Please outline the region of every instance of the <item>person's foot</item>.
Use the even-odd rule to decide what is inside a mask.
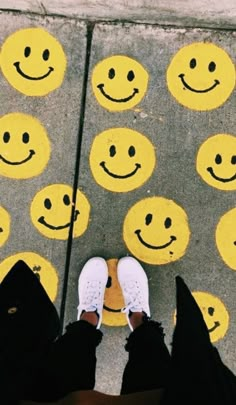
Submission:
[[[78,284],[79,304],[78,309],[78,313],[77,320],[85,320],[93,325],[98,329],[100,328],[102,320],[102,314],[104,299],[104,295],[107,282],[108,278],[108,269],[106,261],[102,258],[98,257],[95,257],[88,260],[85,264],[80,274]]]
[[[122,290],[125,303],[125,307],[123,311],[127,316],[128,325],[132,331],[137,327],[141,325],[145,316],[150,318],[149,295],[148,280],[145,272],[139,262],[135,259],[131,257],[125,257],[118,260],[117,273],[119,282]]]

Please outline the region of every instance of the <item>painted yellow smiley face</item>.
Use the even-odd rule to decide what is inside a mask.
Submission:
[[[8,239],[10,232],[10,227],[11,219],[9,214],[6,210],[6,209],[1,206],[0,207],[0,247],[2,247]]]
[[[31,204],[30,212],[32,221],[34,225],[41,234],[49,238],[64,240],[68,239],[69,229],[71,225],[72,201],[72,187],[65,184],[54,184],[46,187],[39,191],[35,196]],[[85,195],[79,190],[77,190],[76,203],[73,220],[73,237],[75,238],[81,236],[86,230],[88,226],[90,209],[90,204]]]
[[[107,58],[99,62],[95,67],[92,74],[92,86],[94,94],[99,104],[103,107],[111,111],[121,111],[130,109],[138,104],[143,98],[147,89],[149,75],[142,65],[134,59],[121,55],[116,55]]]
[[[228,330],[229,322],[229,315],[225,305],[219,298],[212,294],[205,292],[200,291],[196,291],[191,293],[192,294],[199,307],[201,311],[208,330],[211,342],[213,343],[223,338]],[[176,309],[174,315],[174,324],[176,324]]]
[[[45,169],[50,157],[50,145],[46,130],[37,118],[21,113],[11,113],[0,118],[0,175],[17,179],[24,179],[33,177],[38,175]]]
[[[232,92],[235,86],[235,67],[229,55],[221,48],[211,43],[193,43],[180,49],[173,58],[167,70],[167,84],[170,92],[178,102],[184,106],[194,110],[210,110],[221,106],[228,98]]]
[[[223,260],[231,269],[236,270],[236,212],[236,208],[233,208],[225,213],[220,219],[217,225],[216,230],[215,239],[216,237],[216,244],[219,252]]]
[[[151,197],[142,200],[131,207],[125,218],[123,228],[123,234],[124,240],[128,248],[134,256],[144,262],[152,264],[166,264],[179,259],[184,255],[190,238],[190,233],[187,216],[184,210],[173,201],[162,197]]]
[[[3,279],[18,260],[23,260],[36,275],[46,291],[51,301],[55,301],[58,291],[58,285],[59,279],[58,274],[56,270],[50,262],[38,254],[33,252],[19,252],[19,253],[12,255],[8,257],[0,263],[0,284]]]
[[[201,146],[198,151],[196,165],[197,171],[206,183],[215,188],[222,190],[236,190],[236,137],[228,134],[217,134],[207,139]]]
[[[212,294],[200,291],[198,291],[192,293],[192,294],[198,305],[202,313],[210,335],[211,342],[215,342],[224,337],[228,329],[229,323],[229,315],[227,310],[223,302],[219,298]]]
[[[9,83],[18,91],[28,96],[44,96],[57,88],[61,85],[64,78],[67,63],[64,51],[60,43],[50,34],[42,28],[26,28],[18,31],[10,35],[5,41],[2,46],[0,59],[1,63],[1,67],[3,74]]]
[[[156,162],[155,151],[153,145],[145,136],[138,132],[127,128],[112,128],[103,132],[96,136],[91,147],[90,158],[90,165],[92,173],[96,182],[107,190],[117,192],[125,192],[133,190],[141,186],[151,175],[155,167]]]
[[[104,300],[103,313],[103,318],[102,323],[108,326],[122,326],[127,325],[127,320],[125,314],[121,312],[125,305],[125,304],[122,292],[117,276],[117,267],[118,259],[110,259],[107,261],[108,269],[108,280],[105,292]]]

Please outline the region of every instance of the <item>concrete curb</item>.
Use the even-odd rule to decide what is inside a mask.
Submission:
[[[225,0],[223,4],[217,0],[199,0],[195,1],[187,0],[174,0],[170,1],[160,0],[154,2],[153,0],[117,0],[111,5],[109,0],[97,1],[99,0],[90,0],[89,2],[85,0],[46,0],[42,1],[32,0],[1,0],[0,7],[1,10],[13,10],[29,12],[45,15],[59,15],[82,19],[105,21],[127,21],[147,23],[151,24],[170,25],[186,27],[201,27],[231,29],[236,28],[236,3],[232,0]]]

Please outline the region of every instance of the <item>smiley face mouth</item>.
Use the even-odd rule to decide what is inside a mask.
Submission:
[[[132,172],[125,175],[118,175],[113,173],[108,170],[104,161],[103,160],[100,164],[100,165],[107,174],[112,177],[118,179],[125,179],[131,177],[136,174],[139,169],[141,168],[141,164],[137,163],[135,165],[136,167]]]
[[[215,79],[214,82],[214,84],[210,87],[206,89],[199,90],[195,89],[188,85],[189,84],[185,81],[184,76],[186,76],[182,73],[181,75],[180,73],[178,77],[182,80],[181,81],[185,88],[193,92],[198,93],[204,93],[208,92],[212,90],[218,85],[220,84],[219,80]]]
[[[139,93],[139,90],[136,88],[133,89],[133,94],[125,98],[117,99],[114,98],[107,94],[104,89],[104,84],[98,84],[97,87],[103,95],[106,98],[110,101],[118,103],[125,102],[127,102],[131,100],[135,95]]]
[[[56,226],[49,224],[45,221],[45,217],[43,216],[41,216],[38,220],[38,222],[50,229],[53,230],[61,230],[69,227],[71,223],[71,222],[68,223],[64,225]],[[74,223],[76,221],[79,214],[80,213],[79,210],[75,210],[74,215],[74,220],[73,218]]]
[[[16,71],[24,78],[28,80],[39,81],[37,80],[42,80],[48,77],[54,69],[53,67],[49,67],[49,69],[47,73],[42,76],[37,77],[33,77],[26,74],[21,70],[20,66],[20,62],[18,61],[12,64],[16,67]]]
[[[122,308],[118,309],[114,309],[106,306],[105,304],[103,307],[103,309],[104,309],[109,312],[118,313],[120,313],[122,310]]]
[[[34,150],[30,150],[29,156],[25,159],[21,161],[15,162],[10,161],[6,159],[1,155],[0,154],[0,159],[5,163],[9,165],[20,165],[25,163],[30,160],[35,153],[35,151]]]
[[[235,173],[232,177],[228,178],[223,178],[219,177],[216,175],[215,174],[212,167],[208,167],[207,170],[211,175],[212,177],[218,181],[225,183],[232,181],[236,179],[236,175]]]
[[[221,322],[217,321],[215,323],[214,321],[214,326],[212,328],[208,329],[209,334],[210,333],[217,329],[220,325],[220,323]]]
[[[150,249],[157,250],[164,249],[172,244],[172,242],[176,240],[177,238],[174,236],[170,236],[170,241],[163,245],[156,246],[154,245],[150,245],[149,243],[145,242],[141,235],[141,230],[139,229],[134,232],[137,236],[140,242],[146,247]]]

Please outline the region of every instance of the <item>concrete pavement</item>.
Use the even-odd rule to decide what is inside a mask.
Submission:
[[[2,99],[0,125],[2,133],[1,148],[2,163],[0,189],[1,197],[0,204],[10,217],[10,231],[2,241],[0,271],[3,277],[15,255],[30,252],[26,258],[52,296],[65,324],[76,319],[78,274],[85,261],[92,256],[101,256],[107,259],[116,259],[129,254],[136,256],[142,263],[148,275],[150,291],[150,304],[153,318],[163,322],[169,347],[174,326],[175,290],[174,278],[178,274],[184,278],[192,291],[204,293],[202,307],[212,338],[226,363],[235,373],[235,319],[236,315],[235,294],[235,218],[233,209],[235,205],[234,166],[236,125],[234,115],[235,97],[235,32],[211,29],[163,27],[129,23],[88,23],[69,18],[2,12],[0,36],[6,66],[0,77],[0,86]],[[129,330],[123,317],[117,312],[104,313],[104,341],[98,349],[97,389],[108,393],[118,393],[127,356],[123,348]],[[47,94],[35,94],[35,77],[43,76],[45,66],[60,70],[62,57],[57,60],[58,43],[43,42],[43,36],[37,43],[37,51],[42,50],[36,63],[30,64],[30,57],[34,57],[34,31],[8,51],[6,40],[10,35],[25,28],[42,28],[51,34],[62,46],[67,61],[61,84],[56,83]],[[37,135],[41,144],[46,136],[50,145],[50,153],[40,172],[34,171],[38,161],[28,170],[29,176],[23,179],[19,162],[24,160],[26,150],[35,150],[32,160],[37,157]],[[109,260],[111,282],[106,291],[106,305],[115,310],[123,306],[116,278],[116,261]],[[31,77],[32,88],[18,82],[16,71],[7,65],[13,48],[18,56],[13,62]],[[2,118],[9,113],[23,114],[16,128],[11,129]],[[43,136],[33,123],[29,129],[26,114],[38,119],[47,133]],[[209,145],[207,141],[219,134],[232,134],[232,144],[225,138]],[[184,46],[185,52],[179,60],[173,58]],[[78,195],[75,207],[70,203],[75,199],[77,188],[83,193]],[[201,42],[203,47],[190,48],[185,46]],[[8,166],[19,168],[12,175]],[[210,43],[216,47],[205,48]],[[16,115],[10,119],[16,123]],[[54,189],[45,188],[54,185]]]

